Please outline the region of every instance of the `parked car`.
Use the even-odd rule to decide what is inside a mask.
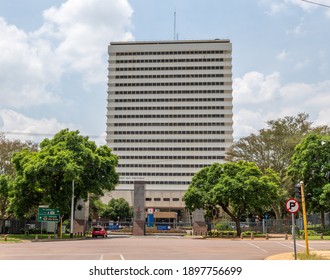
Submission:
[[[97,226],[93,228],[92,233],[92,238],[97,238],[98,236],[107,237],[107,232],[104,227],[98,226]]]

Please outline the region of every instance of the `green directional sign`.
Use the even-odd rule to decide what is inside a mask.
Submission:
[[[41,222],[56,222],[60,221],[59,209],[57,208],[49,208],[39,207],[38,210],[38,221]]]

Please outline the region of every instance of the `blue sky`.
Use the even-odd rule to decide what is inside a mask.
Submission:
[[[83,135],[88,135],[99,144],[105,144],[107,83],[107,47],[110,41],[141,40],[203,39],[230,39],[233,45],[234,133],[235,140],[265,126],[266,121],[303,112],[308,113],[315,125],[330,124],[330,8],[325,7],[299,0],[206,0],[202,1],[190,0],[48,0],[36,1],[14,0],[0,0],[0,132],[6,132],[7,137],[39,140],[64,128],[79,129]],[[330,0],[314,0],[319,3],[330,6]],[[174,11],[176,15],[176,29],[174,33]]]

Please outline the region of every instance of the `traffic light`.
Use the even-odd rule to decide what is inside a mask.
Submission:
[[[301,187],[300,183],[297,183],[295,186],[295,197],[297,200],[301,200]]]

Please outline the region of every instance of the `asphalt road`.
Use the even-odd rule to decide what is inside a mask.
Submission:
[[[280,239],[260,240],[242,239],[197,239],[182,237],[130,237],[117,236],[113,237],[81,240],[59,241],[54,241],[14,243],[0,243],[0,260],[262,260],[271,255],[289,252],[293,252],[293,241]],[[309,240],[309,250],[330,250],[330,241],[313,241]],[[305,241],[297,241],[297,251],[305,252]]]

